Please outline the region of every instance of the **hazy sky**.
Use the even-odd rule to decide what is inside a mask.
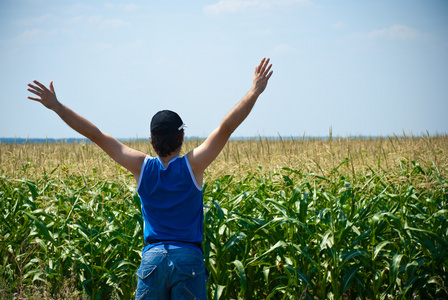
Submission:
[[[177,111],[188,126],[186,135],[204,137],[217,127],[224,116],[244,95],[251,87],[254,68],[262,57],[271,57],[274,73],[265,92],[259,99],[251,114],[235,133],[235,137],[272,136],[327,136],[331,126],[334,135],[377,135],[439,133],[448,133],[448,1],[400,1],[234,0],[190,1],[88,1],[0,0],[0,137],[61,138],[80,137],[51,112],[38,103],[27,99],[27,83],[35,79],[47,84],[53,79],[57,95],[60,101],[94,123],[102,130],[118,138],[148,137],[150,119],[157,110],[168,109]]]

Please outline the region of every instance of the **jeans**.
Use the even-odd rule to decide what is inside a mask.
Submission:
[[[152,248],[143,253],[142,259],[140,267],[137,271],[138,281],[136,296],[135,300],[163,300],[174,299],[178,300],[185,299],[201,299],[206,300],[207,296],[206,289],[206,283],[208,276],[202,255],[193,249],[185,248],[169,249],[168,245],[161,249],[159,248]]]

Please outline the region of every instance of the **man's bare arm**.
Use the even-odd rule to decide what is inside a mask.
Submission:
[[[255,69],[252,88],[225,117],[218,128],[214,130],[206,140],[199,146],[188,153],[187,156],[198,184],[202,185],[203,177],[203,173],[208,166],[212,163],[222,150],[233,132],[246,118],[252,109],[260,94],[264,91],[273,72],[270,70],[273,64],[269,64],[269,58],[267,59],[263,58],[260,63]]]
[[[142,164],[146,156],[144,153],[130,148],[117,140],[113,137],[100,131],[96,126],[59,102],[54,91],[53,82],[50,82],[49,89],[36,80],[32,84],[28,84],[28,91],[38,96],[34,97],[29,96],[28,99],[42,103],[47,108],[56,112],[63,121],[73,129],[95,143],[101,148],[113,159],[132,173],[138,182],[139,177]]]

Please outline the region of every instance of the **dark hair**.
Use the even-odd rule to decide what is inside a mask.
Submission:
[[[184,130],[182,129],[174,133],[168,134],[158,134],[158,127],[152,131],[151,136],[151,143],[154,149],[158,156],[163,157],[169,156],[172,153],[178,150],[182,146],[183,140],[183,136]]]

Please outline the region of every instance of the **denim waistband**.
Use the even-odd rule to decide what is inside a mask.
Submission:
[[[202,242],[191,242],[179,241],[179,242],[161,239],[154,239],[146,238],[145,241],[145,247],[151,244],[161,243],[166,244],[175,243],[179,244],[180,242],[181,244],[183,243],[190,245],[190,249],[192,244],[196,250],[197,247],[197,251],[198,250],[203,254]],[[179,247],[183,247],[184,246],[180,245]]]
[[[164,250],[162,249],[168,250],[172,250],[181,248],[181,247],[173,245],[167,244],[160,244],[162,245],[157,245],[150,248],[153,249],[157,249]]]

